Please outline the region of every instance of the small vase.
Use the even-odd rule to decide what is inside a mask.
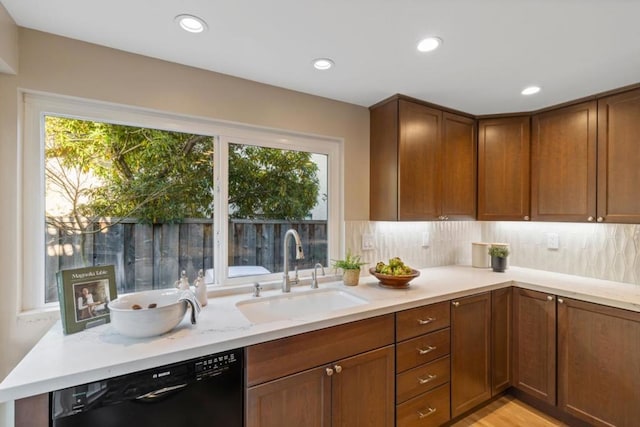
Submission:
[[[348,270],[343,270],[343,281],[345,285],[350,286],[357,286],[359,282],[360,270],[358,269],[346,269]]]
[[[493,257],[492,255],[491,260],[491,266],[493,271],[496,272],[504,272],[506,268],[507,262],[507,258],[497,257]]]

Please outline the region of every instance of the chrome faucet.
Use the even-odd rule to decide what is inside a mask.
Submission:
[[[312,274],[312,279],[311,288],[313,289],[317,289],[318,287],[317,272],[317,268],[320,267],[322,272],[322,275],[325,276],[324,266],[320,263],[316,263],[314,266],[314,270]]]
[[[288,247],[289,237],[291,236],[294,238],[296,247],[296,259],[304,259],[304,254],[299,235],[296,230],[290,229],[285,233],[284,240],[284,263],[283,270],[284,268],[282,287],[282,291],[286,293],[290,292],[291,287],[291,283],[298,283],[297,270],[296,266],[296,276],[292,281],[289,277],[289,252]]]

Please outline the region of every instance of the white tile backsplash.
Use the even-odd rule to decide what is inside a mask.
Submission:
[[[471,265],[471,242],[505,242],[510,244],[509,264],[524,267],[636,284],[640,285],[640,224],[597,224],[526,222],[492,222],[460,221],[438,222],[391,222],[347,221],[345,228],[345,242],[347,248],[358,254],[368,263],[367,268],[379,261],[387,262],[390,257],[399,256],[411,267],[420,268],[456,264]],[[374,235],[375,249],[366,251],[361,249],[362,234]],[[558,233],[559,246],[557,250],[547,248],[547,233]],[[428,247],[422,247],[422,237],[425,232],[429,233],[430,243]]]

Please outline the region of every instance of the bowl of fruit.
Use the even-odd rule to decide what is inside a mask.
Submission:
[[[397,289],[403,289],[409,287],[409,282],[420,275],[420,272],[404,264],[402,260],[398,257],[390,258],[388,265],[383,262],[378,262],[375,267],[370,267],[369,272],[379,280],[379,285],[383,287]]]

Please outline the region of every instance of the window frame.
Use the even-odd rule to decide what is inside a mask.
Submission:
[[[290,150],[307,151],[327,155],[328,160],[327,185],[329,195],[327,218],[328,259],[339,257],[344,235],[343,206],[343,139],[319,135],[167,112],[132,106],[32,91],[20,91],[19,98],[21,105],[18,158],[19,171],[16,188],[22,199],[18,207],[18,227],[21,237],[18,250],[19,280],[19,312],[58,308],[58,302],[45,303],[45,287],[43,281],[45,269],[45,237],[44,116],[50,115],[189,133],[200,134],[214,137],[214,283],[211,287],[226,288],[261,281],[282,280],[282,272],[265,275],[228,278],[228,196],[226,183],[228,179],[228,147],[230,143],[250,144]]]

